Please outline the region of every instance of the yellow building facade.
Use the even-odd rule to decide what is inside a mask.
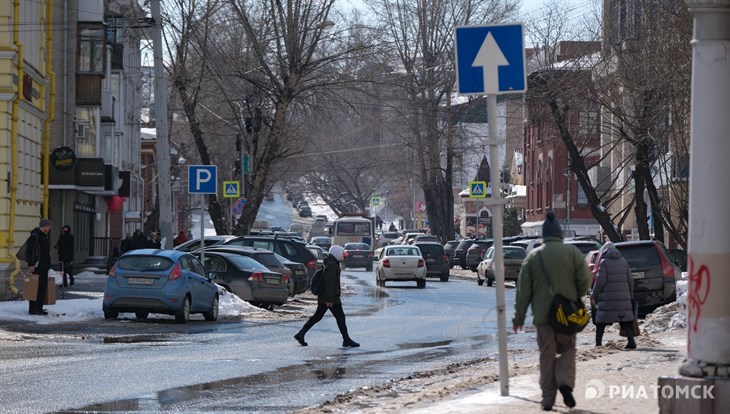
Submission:
[[[26,264],[16,258],[15,254],[25,241],[31,230],[37,226],[40,218],[48,215],[48,170],[49,126],[53,116],[52,109],[54,78],[50,64],[52,37],[51,0],[0,0],[0,301],[18,296],[22,281],[20,268]]]

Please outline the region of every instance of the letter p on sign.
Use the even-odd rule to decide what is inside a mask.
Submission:
[[[188,192],[192,194],[216,194],[217,190],[217,167],[208,165],[192,165],[188,167]]]

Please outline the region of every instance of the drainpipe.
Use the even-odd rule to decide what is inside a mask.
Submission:
[[[68,62],[68,53],[63,53],[63,117],[62,115],[63,146],[67,146],[67,138],[68,130],[67,126],[68,120],[68,94],[67,90],[68,84],[68,72],[67,68]],[[68,0],[64,0],[63,5],[63,50],[68,51],[68,4]],[[63,220],[65,220],[66,190],[61,190],[61,216]],[[62,225],[64,223],[58,223]]]
[[[46,41],[45,48],[46,56],[45,69],[45,74],[48,79],[47,83],[50,87],[50,92],[44,106],[46,110],[46,118],[44,126],[43,161],[43,217],[49,217],[49,182],[50,160],[50,135],[51,125],[55,116],[55,98],[56,94],[55,89],[55,74],[52,69],[52,44],[53,46],[52,8],[53,0],[47,0],[46,9]]]
[[[11,172],[10,195],[9,217],[8,240],[6,248],[9,258],[15,263],[15,268],[10,274],[8,280],[8,290],[14,295],[18,295],[19,291],[15,286],[15,279],[21,268],[20,260],[15,256],[14,247],[15,219],[17,199],[18,183],[18,136],[19,108],[22,97],[22,86],[24,75],[24,63],[23,46],[19,39],[20,0],[13,0],[13,43],[17,51],[17,58],[16,71],[18,80],[15,99],[13,99],[11,117]]]

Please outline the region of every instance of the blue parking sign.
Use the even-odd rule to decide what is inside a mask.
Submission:
[[[188,192],[192,194],[217,194],[217,167],[209,165],[192,165],[188,167]]]

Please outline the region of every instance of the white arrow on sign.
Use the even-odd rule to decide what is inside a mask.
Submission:
[[[494,38],[489,31],[473,62],[471,67],[482,67],[484,80],[484,94],[493,94],[499,92],[498,71],[498,66],[509,66],[508,62]]]

